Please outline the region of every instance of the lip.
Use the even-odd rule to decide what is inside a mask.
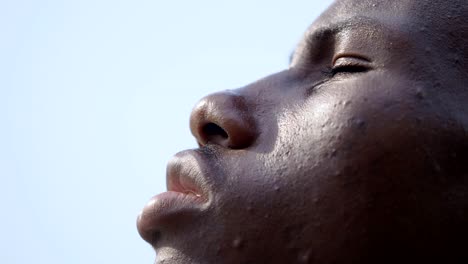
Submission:
[[[177,154],[168,162],[166,174],[167,191],[154,196],[145,206],[139,215],[137,221],[137,228],[142,238],[154,245],[161,230],[169,227],[182,218],[194,217],[208,207],[210,193],[203,170],[203,157],[196,150],[187,150]]]

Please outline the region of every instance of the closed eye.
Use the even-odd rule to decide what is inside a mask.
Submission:
[[[332,68],[331,71],[331,75],[334,76],[339,74],[343,74],[350,73],[348,74],[354,73],[358,73],[367,72],[369,69],[369,67],[361,65],[344,65],[340,66],[337,66]]]
[[[356,57],[352,56],[354,57],[341,57],[337,59],[334,63],[333,67],[331,69],[331,75],[334,76],[342,74],[350,74],[361,73],[369,71],[371,68],[369,60],[361,58]]]

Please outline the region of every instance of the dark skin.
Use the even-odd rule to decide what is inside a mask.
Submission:
[[[203,98],[192,111],[190,126],[201,148],[178,153],[168,166],[168,192],[152,199],[138,218],[138,231],[156,250],[159,263],[433,263],[468,263],[468,161],[468,19],[468,8],[465,1],[374,1],[338,0],[312,24],[294,53],[290,68],[239,89],[221,92]]]

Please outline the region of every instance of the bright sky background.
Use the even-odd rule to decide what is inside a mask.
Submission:
[[[307,26],[330,4],[331,0],[293,1],[181,1],[135,0],[129,1],[101,0],[0,0],[0,263],[8,264],[25,263],[52,264],[153,263],[155,253],[138,235],[135,224],[137,214],[150,197],[165,190],[165,168],[167,160],[178,151],[196,146],[188,127],[188,119],[191,108],[202,96],[217,90],[235,88],[287,67],[289,56]]]

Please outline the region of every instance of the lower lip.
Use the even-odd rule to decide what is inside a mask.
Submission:
[[[154,196],[146,205],[138,217],[138,230],[154,230],[155,232],[168,226],[174,224],[175,220],[186,217],[187,214],[194,214],[203,210],[207,202],[202,197],[171,191],[167,191]],[[147,232],[140,232],[143,237]]]

